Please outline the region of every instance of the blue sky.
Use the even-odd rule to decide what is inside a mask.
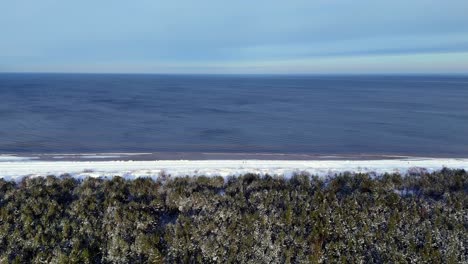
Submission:
[[[179,0],[166,1],[156,0],[79,0],[0,0],[0,72],[117,72],[140,73],[359,73],[468,73],[468,0],[355,1],[309,0],[305,1],[291,0],[275,1]]]

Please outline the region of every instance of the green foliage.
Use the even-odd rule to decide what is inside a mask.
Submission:
[[[405,176],[390,173],[377,178],[362,174],[345,174],[325,179],[305,174],[295,175],[289,179],[251,174],[225,179],[221,177],[197,177],[126,180],[118,176],[110,180],[89,178],[82,181],[67,177],[26,178],[18,183],[0,180],[0,263],[267,263],[333,263],[337,262],[394,263],[408,262],[435,263],[467,263],[468,174],[464,171],[444,169],[434,173],[420,172]]]

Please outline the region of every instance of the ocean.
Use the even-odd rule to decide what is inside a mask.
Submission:
[[[468,157],[468,76],[376,76],[345,76],[227,75],[157,75],[93,74],[4,74],[0,75],[0,154],[148,152],[169,153],[255,153],[337,155],[396,155],[442,157]]]

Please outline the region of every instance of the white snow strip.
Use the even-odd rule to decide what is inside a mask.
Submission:
[[[28,160],[37,159],[37,157],[24,157],[18,156],[4,155],[0,155],[0,162],[4,162],[19,161],[24,161]]]
[[[96,155],[83,155],[85,156],[80,156],[80,158],[89,159],[103,159],[116,158],[120,158],[121,156],[103,155],[102,156]]]
[[[109,155],[126,156],[145,155],[149,155],[154,153],[127,153],[121,152],[123,153],[117,152],[111,152],[109,153],[105,152],[103,153],[91,153],[87,154],[83,153],[69,153],[51,154],[46,154],[48,155],[52,155],[67,156],[71,156],[96,155]]]
[[[20,180],[26,176],[43,176],[52,175],[59,176],[66,173],[78,178],[93,177],[112,177],[117,175],[130,179],[141,177],[149,177],[156,178],[162,174],[169,175],[176,177],[181,176],[235,176],[249,173],[277,175],[288,177],[297,172],[307,172],[314,175],[325,176],[345,172],[354,172],[371,173],[379,175],[385,173],[395,173],[405,174],[409,171],[424,169],[430,172],[444,168],[442,167],[463,169],[468,170],[468,159],[428,159],[424,158],[418,159],[386,160],[310,160],[306,161],[290,160],[178,160],[144,161],[37,161],[15,162],[0,162],[0,178],[8,180]]]
[[[77,155],[76,158],[87,159],[109,159],[114,158],[112,159],[120,158],[123,156],[111,155]],[[67,156],[54,156],[51,158],[56,159],[68,159],[72,156],[69,155]]]

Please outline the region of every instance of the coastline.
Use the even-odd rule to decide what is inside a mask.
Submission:
[[[194,160],[293,160],[306,161],[329,160],[388,160],[411,159],[459,159],[468,158],[468,156],[462,156],[443,154],[432,155],[408,154],[373,153],[369,154],[361,153],[347,154],[329,153],[331,154],[303,153],[274,153],[260,152],[256,153],[250,152],[133,152],[104,152],[100,153],[4,153],[0,154],[0,162],[5,161],[24,161],[28,160],[45,161],[149,161]]]
[[[53,175],[58,176],[66,174],[76,178],[97,177],[110,178],[114,176],[119,176],[129,179],[142,177],[157,178],[163,176],[181,177],[188,176],[220,176],[224,177],[235,176],[251,173],[266,175],[289,177],[297,173],[304,172],[322,177],[331,176],[345,172],[358,173],[368,173],[374,175],[381,175],[387,173],[395,173],[404,174],[436,171],[444,168],[468,170],[468,158],[431,158],[425,157],[379,156],[379,159],[368,156],[353,157],[345,156],[334,157],[322,156],[316,159],[258,159],[252,158],[248,159],[242,155],[243,159],[205,159],[149,160],[123,159],[122,156],[134,158],[143,154],[120,153],[108,154],[85,154],[84,159],[79,159],[77,154],[61,154],[63,158],[57,158],[50,160],[32,155],[28,156],[0,155],[0,179],[18,181],[25,177],[32,177]],[[286,156],[274,156],[262,155],[263,158],[273,157],[277,158]]]

